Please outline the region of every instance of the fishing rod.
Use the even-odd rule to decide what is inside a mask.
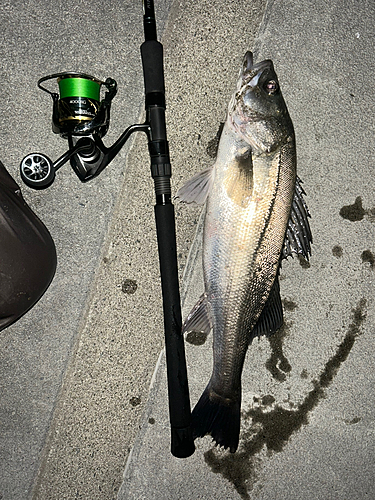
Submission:
[[[54,162],[44,154],[32,153],[24,157],[20,165],[20,175],[25,184],[34,189],[45,189],[54,182],[56,172],[68,161],[80,180],[86,182],[98,176],[115,157],[133,132],[143,131],[147,136],[156,203],[154,207],[163,301],[165,347],[168,384],[169,412],[171,431],[171,453],[177,458],[185,458],[193,454],[195,450],[191,427],[191,413],[182,324],[177,261],[175,219],[174,207],[171,201],[171,168],[165,118],[165,95],[163,57],[163,46],[157,39],[156,23],[153,0],[143,0],[143,23],[145,40],[140,47],[144,77],[146,120],[144,124],[135,124],[128,127],[111,147],[106,147],[102,140],[109,128],[111,102],[117,92],[117,82],[111,78],[101,81],[85,73],[63,72],[39,78],[38,87],[51,95],[53,101],[52,124],[53,132],[68,140],[69,149]],[[45,82],[57,79],[59,93],[50,90]],[[104,97],[101,101],[101,95],[105,89]]]
[[[141,50],[145,88],[145,102],[147,117],[146,121],[150,124],[151,139],[148,144],[151,161],[151,172],[154,180],[156,200],[155,212],[163,298],[165,338],[171,434],[171,451],[174,456],[182,458],[192,455],[195,449],[191,428],[191,420],[190,403],[182,326],[181,309],[179,289],[176,244],[174,207],[171,201],[171,189],[170,185],[171,169],[166,129],[165,114],[165,97],[163,59],[163,48],[161,43],[157,41],[156,26],[153,0],[144,0],[144,27],[145,41],[141,46]]]

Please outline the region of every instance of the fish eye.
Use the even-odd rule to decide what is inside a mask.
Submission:
[[[271,95],[275,94],[279,89],[279,87],[278,83],[274,80],[269,80],[264,84],[264,88],[267,93]]]

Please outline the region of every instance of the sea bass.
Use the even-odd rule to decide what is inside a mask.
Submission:
[[[293,125],[283,98],[272,61],[267,60],[254,64],[252,52],[246,52],[236,90],[229,104],[227,118],[221,135],[216,162],[214,166],[193,177],[175,196],[185,203],[206,204],[203,238],[203,264],[205,291],[185,321],[183,331],[213,331],[213,371],[210,381],[192,413],[194,438],[211,434],[216,444],[235,452],[239,443],[241,398],[241,375],[248,346],[256,336],[272,334],[283,325],[283,315],[278,276],[281,260],[295,253],[309,260],[312,238],[308,219],[310,215],[303,197],[304,193],[296,173],[296,151]]]

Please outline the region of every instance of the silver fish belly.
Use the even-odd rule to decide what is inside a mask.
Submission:
[[[227,119],[220,140],[217,158],[214,167],[196,176],[176,194],[184,202],[206,202],[203,242],[203,263],[205,292],[185,322],[184,330],[202,329],[207,331],[213,327],[213,371],[209,384],[193,411],[193,425],[196,438],[210,433],[216,443],[234,452],[238,445],[240,425],[241,385],[241,374],[248,346],[256,335],[271,335],[282,325],[283,319],[278,277],[281,258],[298,252],[308,259],[310,252],[311,233],[308,221],[309,212],[302,197],[304,193],[296,176],[296,157],[294,131],[271,60],[253,64],[252,54],[248,52],[245,57],[236,91],[229,105]]]
[[[214,334],[214,373],[211,381],[212,389],[228,399],[240,390],[240,378],[244,359],[254,327],[267,300],[272,286],[276,278],[294,191],[296,171],[292,143],[273,154],[248,160],[248,171],[241,173],[241,167],[236,157],[222,165],[219,158],[216,166],[215,181],[207,201],[203,248],[203,260],[206,295],[211,308]],[[225,129],[223,133],[229,135],[228,140],[233,140],[232,133]]]

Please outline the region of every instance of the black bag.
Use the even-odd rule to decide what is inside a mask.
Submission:
[[[23,198],[19,187],[0,161],[0,331],[16,321],[36,303],[48,287],[52,280],[56,269],[56,251],[54,243],[50,234],[45,226],[29,207]]]

